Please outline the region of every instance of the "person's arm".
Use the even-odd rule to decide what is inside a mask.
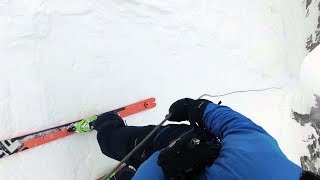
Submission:
[[[203,116],[202,121],[207,130],[221,139],[222,149],[219,156],[211,167],[207,167],[206,176],[215,179],[298,179],[301,172],[301,168],[288,160],[279,147],[277,141],[262,128],[246,117],[228,107],[209,103],[206,107]]]
[[[226,106],[218,105],[213,103],[209,103],[207,106],[203,115],[203,123],[204,125],[207,129],[209,131],[214,135],[220,138],[221,139],[225,138],[227,135],[232,134],[242,134],[244,135],[248,133],[256,132],[268,135],[268,134],[264,129],[257,125],[249,119],[246,117]]]
[[[276,140],[270,135],[261,127],[256,124],[251,120],[243,115],[237,112],[226,106],[218,105],[213,103],[209,103],[206,107],[202,117],[202,121],[207,130],[215,136],[219,137],[222,143],[223,149],[230,151],[239,150],[243,152],[271,152],[276,154],[279,156],[285,157],[278,144]]]
[[[214,164],[206,169],[205,176],[214,179],[297,179],[301,173],[301,168],[290,161],[286,157],[282,152],[279,147],[276,140],[271,136],[261,127],[257,125],[248,118],[235,111],[228,107],[215,104],[205,100],[194,100],[186,98],[177,101],[172,104],[169,111],[172,115],[170,121],[181,121],[189,119],[189,121],[197,122],[199,126],[204,127],[214,135],[220,137],[222,148],[219,157],[215,160]],[[141,179],[145,179],[142,177],[151,177],[150,171],[159,179],[164,178],[162,170],[157,164],[157,160],[158,154],[154,154],[153,158],[148,159],[138,170],[137,175]]]

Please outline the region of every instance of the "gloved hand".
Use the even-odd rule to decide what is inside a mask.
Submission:
[[[210,166],[218,156],[221,148],[220,142],[214,138],[210,141],[208,141],[204,138],[194,133],[188,133],[170,144],[169,146],[161,151],[158,157],[158,165],[161,166],[165,176],[168,179],[176,180],[191,179],[198,179],[197,177],[206,166]]]
[[[204,112],[208,104],[213,102],[203,99],[194,100],[190,98],[184,98],[175,102],[171,105],[169,109],[169,114],[166,116],[168,117],[170,113],[172,115],[167,119],[170,121],[180,122],[183,121],[188,120],[192,123],[196,122],[199,126],[203,128],[203,124],[202,120]]]

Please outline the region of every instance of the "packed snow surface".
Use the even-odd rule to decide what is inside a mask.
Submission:
[[[300,157],[308,152],[304,140],[313,129],[309,126],[303,127],[292,119],[291,111],[293,106],[302,111],[308,111],[309,107],[299,101],[300,66],[307,53],[305,46],[306,40],[316,27],[317,17],[316,4],[310,4],[308,12],[301,0],[264,0],[260,1],[238,0],[230,1],[208,0],[169,0],[165,1],[147,0],[104,0],[90,1],[86,0],[50,1],[38,0],[32,1],[0,0],[0,119],[1,125],[0,140],[40,130],[103,112],[150,97],[156,97],[158,105],[155,109],[126,118],[128,125],[140,125],[157,124],[164,118],[171,103],[180,98],[187,97],[196,98],[205,93],[209,93],[214,95],[227,93],[232,91],[276,87],[265,91],[235,94],[219,98],[208,98],[215,102],[220,101],[247,116],[264,128],[277,139],[282,150],[292,161],[300,165]],[[95,138],[96,132],[85,134],[77,134],[0,160],[0,179],[74,179],[81,180],[94,179],[112,169],[116,162],[101,154]],[[308,71],[309,67],[319,66],[319,62],[304,63],[301,71]],[[309,80],[308,72],[300,77]],[[312,77],[319,81],[318,77]]]

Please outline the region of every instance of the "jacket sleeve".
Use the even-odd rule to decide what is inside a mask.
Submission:
[[[224,139],[226,137],[231,134],[240,134],[244,135],[244,134],[252,132],[256,132],[268,135],[268,133],[261,127],[257,125],[249,119],[246,117],[226,106],[217,105],[217,104],[210,103],[206,108],[206,109],[203,116],[203,121],[206,128],[214,135],[220,138],[220,139]]]
[[[221,139],[222,148],[219,156],[215,161],[213,165],[207,168],[205,176],[211,179],[280,179],[298,179],[301,172],[301,168],[289,160],[283,153],[278,145],[277,141],[262,128],[246,117],[228,107],[211,103],[207,105],[203,118],[203,122],[206,128],[213,134]]]

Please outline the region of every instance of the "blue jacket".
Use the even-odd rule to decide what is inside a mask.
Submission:
[[[219,156],[211,166],[206,168],[202,173],[203,179],[226,180],[236,179],[253,180],[284,180],[299,179],[302,169],[287,158],[280,149],[275,139],[271,136],[261,127],[252,122],[251,120],[228,107],[218,105],[211,103],[206,108],[203,118],[204,124],[210,132],[221,139],[222,148]],[[159,152],[155,152],[152,156],[141,165],[132,179],[136,180],[144,179],[161,180],[165,179],[161,167],[157,165],[157,163]]]

